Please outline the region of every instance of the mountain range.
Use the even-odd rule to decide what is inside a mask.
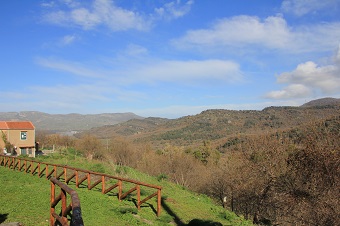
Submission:
[[[44,130],[57,132],[74,131],[80,132],[77,136],[81,136],[82,132],[90,133],[102,139],[109,139],[122,137],[132,142],[150,142],[157,146],[166,142],[178,145],[188,145],[193,142],[207,140],[216,141],[242,134],[254,134],[267,133],[279,130],[285,130],[302,126],[308,123],[327,119],[340,115],[340,99],[334,98],[323,98],[308,102],[299,107],[291,107],[287,106],[277,107],[268,107],[262,110],[234,110],[216,109],[203,111],[199,114],[190,116],[186,116],[176,119],[159,118],[155,117],[144,118],[132,113],[112,113],[84,115],[80,114],[49,114],[35,111],[17,112],[4,112],[0,113],[0,120],[25,120],[32,121],[37,130]]]
[[[213,141],[217,146],[220,140],[222,146],[226,139],[242,135],[258,135],[262,133],[271,133],[277,131],[282,131],[301,127],[308,124],[321,121],[340,116],[340,99],[330,98],[324,98],[309,102],[299,107],[291,107],[287,106],[281,107],[268,107],[262,110],[234,110],[216,109],[203,111],[199,114],[191,116],[187,116],[176,119],[153,118],[155,117],[140,119],[134,119],[114,125],[107,125],[90,129],[87,133],[93,134],[102,139],[109,139],[123,137],[134,143],[145,142],[149,142],[156,146],[161,146],[167,143],[176,145],[187,146],[194,143],[196,144],[206,140]]]
[[[74,113],[70,114],[50,114],[37,111],[23,111],[21,112],[0,112],[0,120],[5,121],[30,121],[33,123],[37,130],[43,130],[59,132],[72,131],[83,131],[88,130],[94,127],[102,126],[107,125],[112,125],[123,122],[133,119],[142,119],[144,118],[133,113],[114,113],[92,114],[78,114]]]

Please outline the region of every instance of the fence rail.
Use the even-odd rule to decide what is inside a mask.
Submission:
[[[51,183],[51,193],[50,216],[50,226],[61,224],[63,226],[69,226],[67,216],[71,215],[70,225],[75,226],[84,226],[84,225],[81,213],[80,201],[77,192],[72,189],[65,184],[56,179],[53,177],[50,179]],[[56,207],[61,200],[61,212],[59,216],[55,210]],[[71,198],[71,202],[67,207],[67,193]],[[56,197],[56,186],[60,188],[60,194]]]
[[[135,191],[137,194],[136,206],[140,210],[142,205],[152,198],[156,196],[157,204],[157,216],[160,216],[161,210],[161,193],[162,187],[134,180],[114,176],[69,166],[36,161],[36,160],[20,158],[18,157],[8,156],[0,154],[0,165],[9,168],[41,177],[45,176],[48,179],[53,177],[59,180],[63,180],[67,184],[71,181],[75,182],[76,187],[78,187],[86,181],[88,190],[91,190],[101,183],[101,191],[104,195],[110,192],[114,189],[117,189],[117,195],[119,202]],[[141,187],[153,190],[152,193],[142,199],[141,192]]]

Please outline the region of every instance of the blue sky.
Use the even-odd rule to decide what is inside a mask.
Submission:
[[[207,109],[260,110],[268,106],[298,106],[310,100],[325,97],[340,97],[340,0],[239,0],[99,0],[55,0],[33,1],[12,0],[0,2],[0,66],[1,80],[0,99],[1,111],[40,111],[54,114],[79,113],[83,114],[132,112],[145,117],[152,116],[174,118],[196,114]]]

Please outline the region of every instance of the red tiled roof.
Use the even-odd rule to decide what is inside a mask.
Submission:
[[[24,129],[31,130],[36,128],[33,125],[30,121],[0,121],[0,129]]]

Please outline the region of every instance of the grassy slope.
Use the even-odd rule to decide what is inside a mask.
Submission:
[[[162,195],[164,199],[161,216],[158,219],[149,205],[144,205],[140,211],[137,210],[133,202],[129,199],[119,202],[116,196],[103,195],[98,191],[90,191],[85,188],[77,190],[71,182],[70,186],[77,191],[80,198],[83,217],[85,225],[148,225],[152,223],[154,225],[167,225],[173,218],[177,222],[188,223],[193,219],[200,219],[203,221],[213,221],[222,223],[224,225],[250,225],[252,224],[214,204],[211,199],[205,196],[195,194],[179,186],[170,183],[166,181],[157,182],[156,178],[143,174],[130,168],[116,169],[109,166],[94,162],[89,162],[81,158],[68,157],[66,158],[40,159],[46,162],[51,161],[56,163],[72,165],[73,166],[93,170],[98,169],[109,174],[113,174],[118,171],[122,173],[121,176],[135,179],[163,186]],[[20,221],[25,225],[48,225],[49,213],[50,185],[48,181],[44,178],[40,178],[6,168],[0,166],[0,190],[2,194],[0,197],[0,224],[2,214],[8,214],[6,222]],[[156,199],[149,200],[149,204],[156,207]]]

